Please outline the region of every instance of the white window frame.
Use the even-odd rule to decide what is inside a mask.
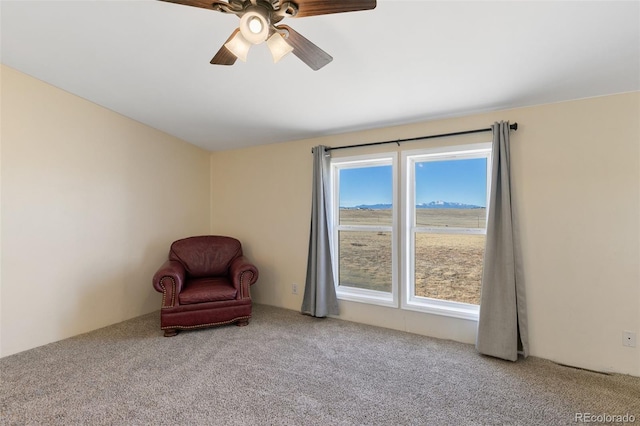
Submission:
[[[397,234],[398,228],[397,175],[397,153],[384,153],[365,155],[333,158],[331,162],[331,185],[332,190],[331,207],[332,238],[331,238],[334,278],[337,297],[343,300],[353,301],[397,308],[399,299],[398,294],[398,251]],[[340,170],[351,168],[358,168],[385,165],[390,165],[392,169],[392,218],[391,225],[386,226],[366,225],[339,225],[339,192],[340,184],[339,180]],[[345,286],[341,286],[339,282],[339,231],[391,232],[392,286],[390,293],[379,291]]]
[[[491,163],[491,143],[481,143],[465,145],[406,151],[402,153],[402,162],[404,169],[404,175],[402,181],[403,207],[402,256],[404,281],[401,308],[403,309],[423,312],[477,321],[479,316],[479,305],[415,296],[415,233],[478,234],[486,234],[486,229],[466,228],[419,227],[415,225],[416,204],[415,195],[415,163],[426,161],[444,161],[458,159],[487,158],[487,217],[490,197]]]

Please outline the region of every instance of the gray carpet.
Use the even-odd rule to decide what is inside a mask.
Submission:
[[[148,425],[492,425],[503,424],[536,425],[575,424],[575,413],[622,415],[629,412],[640,423],[640,378],[620,375],[606,375],[561,366],[533,357],[513,363],[480,356],[472,346],[332,319],[314,319],[291,311],[255,304],[254,317],[248,327],[227,326],[181,333],[172,339],[161,336],[158,312],[99,330],[1,359],[0,423],[10,425]]]

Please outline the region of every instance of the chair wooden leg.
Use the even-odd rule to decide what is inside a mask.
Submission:
[[[240,327],[247,326],[249,323],[249,319],[241,319],[237,321],[236,325]]]
[[[176,329],[165,329],[164,332],[164,337],[172,337],[178,334],[178,330]]]

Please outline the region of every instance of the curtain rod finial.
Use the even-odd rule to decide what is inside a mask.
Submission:
[[[512,130],[517,130],[518,128],[518,124],[517,122],[512,124],[511,123],[510,128]]]

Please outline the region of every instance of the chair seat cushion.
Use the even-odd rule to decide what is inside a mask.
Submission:
[[[214,278],[197,278],[188,280],[185,286],[179,296],[179,300],[180,304],[193,304],[236,299],[237,291],[227,278],[220,277]]]

